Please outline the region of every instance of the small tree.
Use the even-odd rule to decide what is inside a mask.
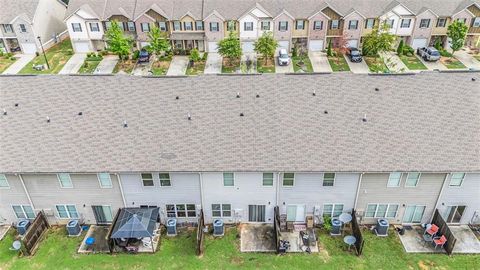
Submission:
[[[268,64],[268,59],[272,58],[273,59],[278,44],[277,40],[275,40],[272,33],[270,32],[264,32],[260,38],[254,43],[254,50],[259,54],[261,54],[264,59],[265,66],[266,65]]]
[[[197,48],[193,48],[190,52],[190,54],[189,59],[194,62],[197,62],[201,60],[200,54]]]
[[[328,43],[327,50],[327,54],[328,56],[332,56],[332,41],[330,38]]]
[[[379,27],[374,27],[371,33],[367,34],[364,38],[363,47],[363,53],[367,55],[378,56],[378,53],[381,52],[389,51],[392,47],[397,37],[389,32],[389,27],[386,23],[381,26]]]
[[[117,21],[112,21],[111,26],[106,32],[106,41],[108,45],[107,50],[119,56],[120,59],[127,59],[130,53],[133,46],[133,40],[130,38],[125,36]]]
[[[397,48],[397,53],[400,57],[403,53],[404,47],[404,43],[403,38],[402,41],[401,39]]]
[[[153,26],[148,34],[148,37],[150,45],[148,48],[149,48],[149,52],[158,55],[164,54],[170,51],[171,47],[169,42],[165,33],[160,31],[159,27],[155,26]]]
[[[441,44],[441,40],[439,36],[435,41],[434,46],[438,51],[444,50],[443,49],[443,48]]]
[[[223,39],[222,40],[218,42],[218,50],[219,54],[228,59],[229,63],[233,66],[234,61],[239,59],[242,55],[242,51],[239,38],[237,37],[235,32],[230,32],[228,37]]]
[[[456,20],[448,26],[447,36],[450,38],[451,42],[450,47],[452,50],[452,55],[463,47],[465,42],[466,36],[468,30],[468,26],[464,23],[460,21]]]

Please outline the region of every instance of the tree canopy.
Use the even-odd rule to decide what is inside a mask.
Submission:
[[[226,58],[228,58],[230,62],[231,61],[241,58],[242,52],[240,41],[235,32],[230,32],[228,37],[223,39],[222,40],[218,42],[218,50],[219,54]]]
[[[149,51],[157,55],[161,55],[162,53],[166,53],[170,51],[171,47],[169,42],[165,33],[160,30],[158,26],[153,26],[150,30],[148,34],[149,46]]]
[[[261,54],[264,59],[265,65],[267,65],[269,59],[273,58],[278,44],[277,40],[275,40],[272,33],[270,32],[264,32],[260,38],[254,43],[254,50],[259,54]]]
[[[130,53],[133,46],[133,40],[130,38],[125,36],[123,30],[119,25],[117,21],[112,21],[111,26],[106,32],[106,41],[108,45],[107,50],[119,56],[120,59],[126,59]]]
[[[464,45],[468,29],[468,26],[463,22],[456,20],[449,25],[448,28],[447,34],[448,38],[450,38],[451,42],[450,47],[453,51],[452,54],[456,51],[460,50]]]
[[[381,52],[389,51],[392,47],[397,37],[389,32],[390,27],[386,24],[381,25],[383,26],[378,27],[374,27],[371,33],[367,34],[363,39],[364,39],[362,46],[363,54],[368,55],[377,56]]]

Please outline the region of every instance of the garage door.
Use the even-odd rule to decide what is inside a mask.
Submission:
[[[79,53],[83,53],[90,52],[89,43],[90,42],[75,42],[74,44],[75,52]]]
[[[242,52],[245,53],[253,53],[254,51],[254,42],[242,42]]]
[[[314,51],[319,51],[323,50],[323,40],[310,40],[309,47],[309,51],[311,51],[316,52]]]
[[[347,47],[350,48],[358,48],[358,40],[356,39],[351,39],[353,40],[348,40],[347,43]]]
[[[278,42],[278,46],[279,50],[281,48],[287,49],[285,50],[289,51],[289,41],[280,41]]]
[[[208,52],[218,52],[218,47],[217,42],[208,42]]]
[[[37,51],[35,43],[22,43],[21,46],[22,52],[25,54],[35,54]]]
[[[425,38],[421,38],[417,39],[413,39],[412,47],[415,49],[423,47],[427,47],[427,39]]]

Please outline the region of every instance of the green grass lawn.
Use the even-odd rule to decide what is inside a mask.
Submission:
[[[368,66],[370,71],[376,73],[388,73],[389,71],[388,67],[386,65],[383,60],[379,57],[377,57],[363,56],[364,60]]]
[[[475,269],[480,263],[480,255],[454,255],[450,257],[443,254],[406,254],[397,236],[391,230],[388,237],[377,237],[367,231],[363,232],[365,240],[364,254],[358,258],[351,252],[346,251],[341,237],[332,237],[323,231],[319,233],[320,245],[320,252],[313,254],[298,253],[279,256],[272,253],[239,253],[239,240],[236,229],[228,229],[226,235],[221,238],[205,237],[205,255],[199,259],[195,254],[195,231],[181,233],[176,237],[172,238],[162,237],[160,244],[160,250],[153,254],[139,254],[135,255],[123,254],[110,255],[106,254],[77,254],[76,251],[83,238],[67,237],[64,228],[51,230],[40,244],[38,251],[34,256],[26,258],[18,257],[16,252],[8,250],[13,240],[13,229],[0,244],[0,269],[5,270],[34,270],[67,269],[71,270],[106,269],[274,269],[282,270],[301,269],[416,269],[424,270],[429,269]]]
[[[113,73],[117,73],[122,72],[122,73],[131,74],[134,68],[135,68],[136,62],[138,60],[127,59],[129,60],[119,60],[114,68]]]
[[[292,62],[294,70],[294,72],[302,72],[309,73],[313,72],[313,68],[310,60],[308,56],[301,57],[299,56],[294,56],[296,57],[292,57]],[[303,60],[303,66],[301,63]]]
[[[204,53],[200,61],[195,62],[193,67],[188,66],[186,71],[186,75],[199,75],[204,73],[205,65],[208,55],[208,53]]]
[[[46,55],[51,69],[47,69],[40,71],[34,70],[33,67],[35,65],[40,65],[45,64],[44,54],[41,54],[36,57],[21,70],[18,74],[56,74],[62,69],[65,64],[73,54],[73,51],[70,39],[66,39],[52,47],[46,51]]]
[[[347,62],[346,61],[345,57],[342,55],[337,56],[339,57],[332,56],[328,56],[328,60],[333,72],[347,71],[350,71],[350,69]]]
[[[268,61],[268,65],[265,65],[265,61],[263,58],[259,57],[258,59],[257,57],[257,72],[260,73],[275,73],[275,64],[274,59],[269,59]]]
[[[230,62],[227,58],[223,58],[222,67],[222,73],[235,73],[240,70],[240,60],[233,61],[235,62],[232,66]]]
[[[440,62],[445,65],[448,69],[463,69],[467,68],[464,64],[454,57],[441,57]]]
[[[92,74],[101,61],[102,61],[103,57],[101,55],[99,56],[95,56],[87,57],[84,62],[78,73],[83,74]]]
[[[172,56],[164,56],[166,57],[161,57],[156,61],[152,64],[151,71],[152,71],[152,75],[157,76],[162,76],[166,75],[167,72],[170,65],[171,59],[172,61]]]
[[[409,56],[401,55],[399,57],[403,63],[407,66],[408,69],[413,70],[427,70],[428,68],[415,56]]]
[[[17,60],[11,60],[11,58],[7,58],[6,56],[0,56],[0,74],[4,72],[8,67],[16,61]]]
[[[475,55],[473,57],[477,59],[479,62],[480,60],[480,54]]]

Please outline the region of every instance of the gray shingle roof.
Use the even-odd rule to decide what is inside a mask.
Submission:
[[[91,15],[96,15],[100,18],[98,19],[104,19],[103,15],[105,10],[105,6],[107,2],[107,0],[70,0],[67,9],[65,17],[66,18],[70,17],[73,14],[79,9],[83,7],[84,7],[88,10],[89,8],[92,12],[96,13]]]
[[[31,20],[33,20],[34,15],[40,0],[0,0],[0,24],[9,24],[14,19],[18,16],[23,15],[27,16]]]
[[[0,76],[0,85],[9,85],[0,89],[0,108],[6,108],[8,115],[0,115],[0,172],[194,171],[345,171],[349,172],[410,171],[480,171],[480,78],[478,73],[425,73],[411,76],[373,76],[353,74],[311,75],[306,76],[270,75],[248,77],[238,76],[205,76],[182,78],[144,78],[129,76]],[[361,121],[366,113],[368,122]],[[186,120],[189,112],[193,120]],[[122,127],[125,119],[129,127]],[[241,97],[235,98],[238,91]]]

